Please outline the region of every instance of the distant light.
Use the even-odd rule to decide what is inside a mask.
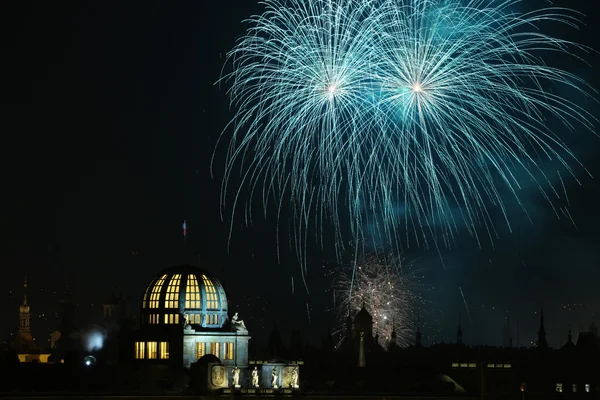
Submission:
[[[84,361],[85,366],[89,367],[95,365],[96,363],[96,358],[93,356],[89,355],[85,357],[83,361]]]

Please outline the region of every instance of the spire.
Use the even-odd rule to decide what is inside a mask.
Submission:
[[[461,345],[463,342],[463,334],[461,324],[460,312],[459,314],[458,324],[457,335],[457,344]]]
[[[574,346],[574,344],[572,340],[572,331],[573,330],[569,329],[568,338],[568,340],[566,344],[567,346],[572,347]]]
[[[32,341],[32,338],[30,330],[30,307],[27,303],[27,279],[25,275],[24,282],[24,293],[23,304],[19,308],[19,327],[18,334],[19,332],[18,340],[22,343],[28,343]]]
[[[541,310],[540,323],[540,327],[538,332],[538,336],[537,347],[540,348],[546,348],[549,346],[548,345],[546,337],[546,333],[544,325],[544,316],[543,307]]]
[[[27,278],[25,274],[24,279],[24,298],[23,305],[27,305]]]

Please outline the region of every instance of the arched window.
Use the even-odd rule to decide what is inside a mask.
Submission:
[[[201,297],[198,282],[195,275],[191,274],[187,278],[185,309],[197,309],[201,308],[201,303],[200,305]]]
[[[171,279],[168,286],[165,301],[165,308],[179,308],[179,298],[180,284],[181,274],[175,274]]]
[[[168,274],[164,274],[156,283],[152,289],[151,295],[150,298],[150,308],[159,308],[160,296],[161,290]]]
[[[218,296],[215,288],[211,280],[204,275],[202,275],[203,282],[205,286],[206,294],[206,308],[209,310],[219,310],[219,305]]]

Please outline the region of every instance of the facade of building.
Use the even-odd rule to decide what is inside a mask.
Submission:
[[[149,282],[143,296],[140,312],[140,329],[135,333],[132,351],[135,361],[139,363],[180,366],[188,370],[192,363],[209,354],[215,355],[228,369],[236,367],[244,368],[248,366],[248,344],[250,336],[243,322],[238,319],[237,312],[230,320],[228,312],[228,303],[225,291],[217,278],[196,266],[185,265],[168,268],[160,272]]]

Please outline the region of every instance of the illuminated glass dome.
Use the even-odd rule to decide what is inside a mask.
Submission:
[[[194,328],[222,328],[226,321],[228,308],[226,294],[220,282],[208,273],[197,267],[188,265],[170,267],[162,271],[151,280],[145,291],[141,307],[141,325],[184,325],[187,320]]]

